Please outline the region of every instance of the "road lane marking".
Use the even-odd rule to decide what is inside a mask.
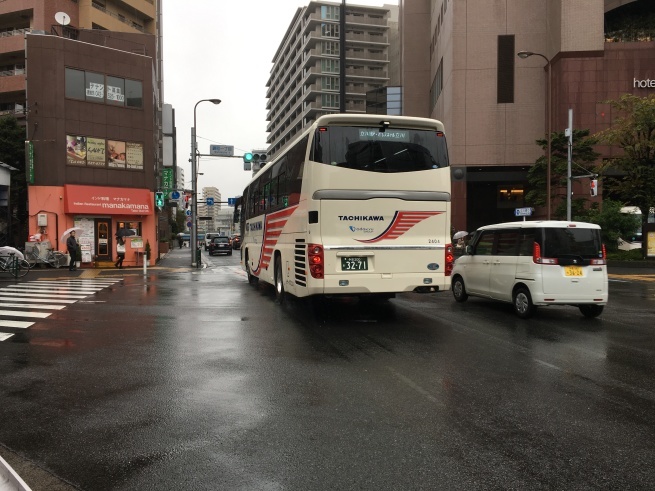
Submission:
[[[26,309],[30,308],[37,309],[42,309],[59,310],[63,309],[67,306],[65,305],[41,304],[34,304],[12,303],[3,303],[0,305],[4,308],[5,307],[13,307]]]
[[[0,319],[0,327],[5,328],[5,327],[14,328],[26,329],[34,324],[34,322],[20,321],[16,321],[10,320]]]
[[[28,317],[46,318],[50,316],[50,313],[34,312],[11,311],[0,310],[0,316],[19,317]]]

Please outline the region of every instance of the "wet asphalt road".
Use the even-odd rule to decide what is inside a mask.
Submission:
[[[34,489],[137,490],[530,489],[652,489],[655,478],[655,282],[611,281],[610,304],[599,319],[587,320],[574,307],[541,308],[530,322],[515,318],[509,306],[473,299],[458,305],[449,295],[404,295],[383,304],[361,304],[355,300],[292,301],[281,307],[274,303],[272,289],[249,286],[235,256],[211,258],[212,268],[196,272],[162,272],[146,277],[131,275],[43,319],[0,344],[0,452]]]

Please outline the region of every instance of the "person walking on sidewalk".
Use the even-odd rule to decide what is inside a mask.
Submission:
[[[78,246],[75,236],[75,231],[71,231],[71,232],[66,242],[67,250],[70,257],[69,267],[69,271],[76,271],[77,250]]]
[[[119,237],[117,243],[117,260],[115,264],[115,267],[122,269],[122,264],[125,257],[126,248],[125,247],[125,243],[121,237]]]

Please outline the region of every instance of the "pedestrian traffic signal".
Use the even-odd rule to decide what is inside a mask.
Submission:
[[[597,196],[598,192],[598,182],[596,179],[592,179],[590,185],[590,192],[591,196]]]
[[[160,209],[164,207],[164,193],[162,192],[155,192],[155,206]]]

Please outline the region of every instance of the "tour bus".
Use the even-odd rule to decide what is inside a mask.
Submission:
[[[282,303],[287,293],[298,297],[339,295],[390,298],[400,292],[417,292],[424,293],[449,290],[453,256],[450,233],[451,195],[450,171],[443,123],[431,119],[382,115],[333,114],[321,116],[253,177],[240,199],[241,263],[251,284],[260,280],[274,286],[278,302]]]

